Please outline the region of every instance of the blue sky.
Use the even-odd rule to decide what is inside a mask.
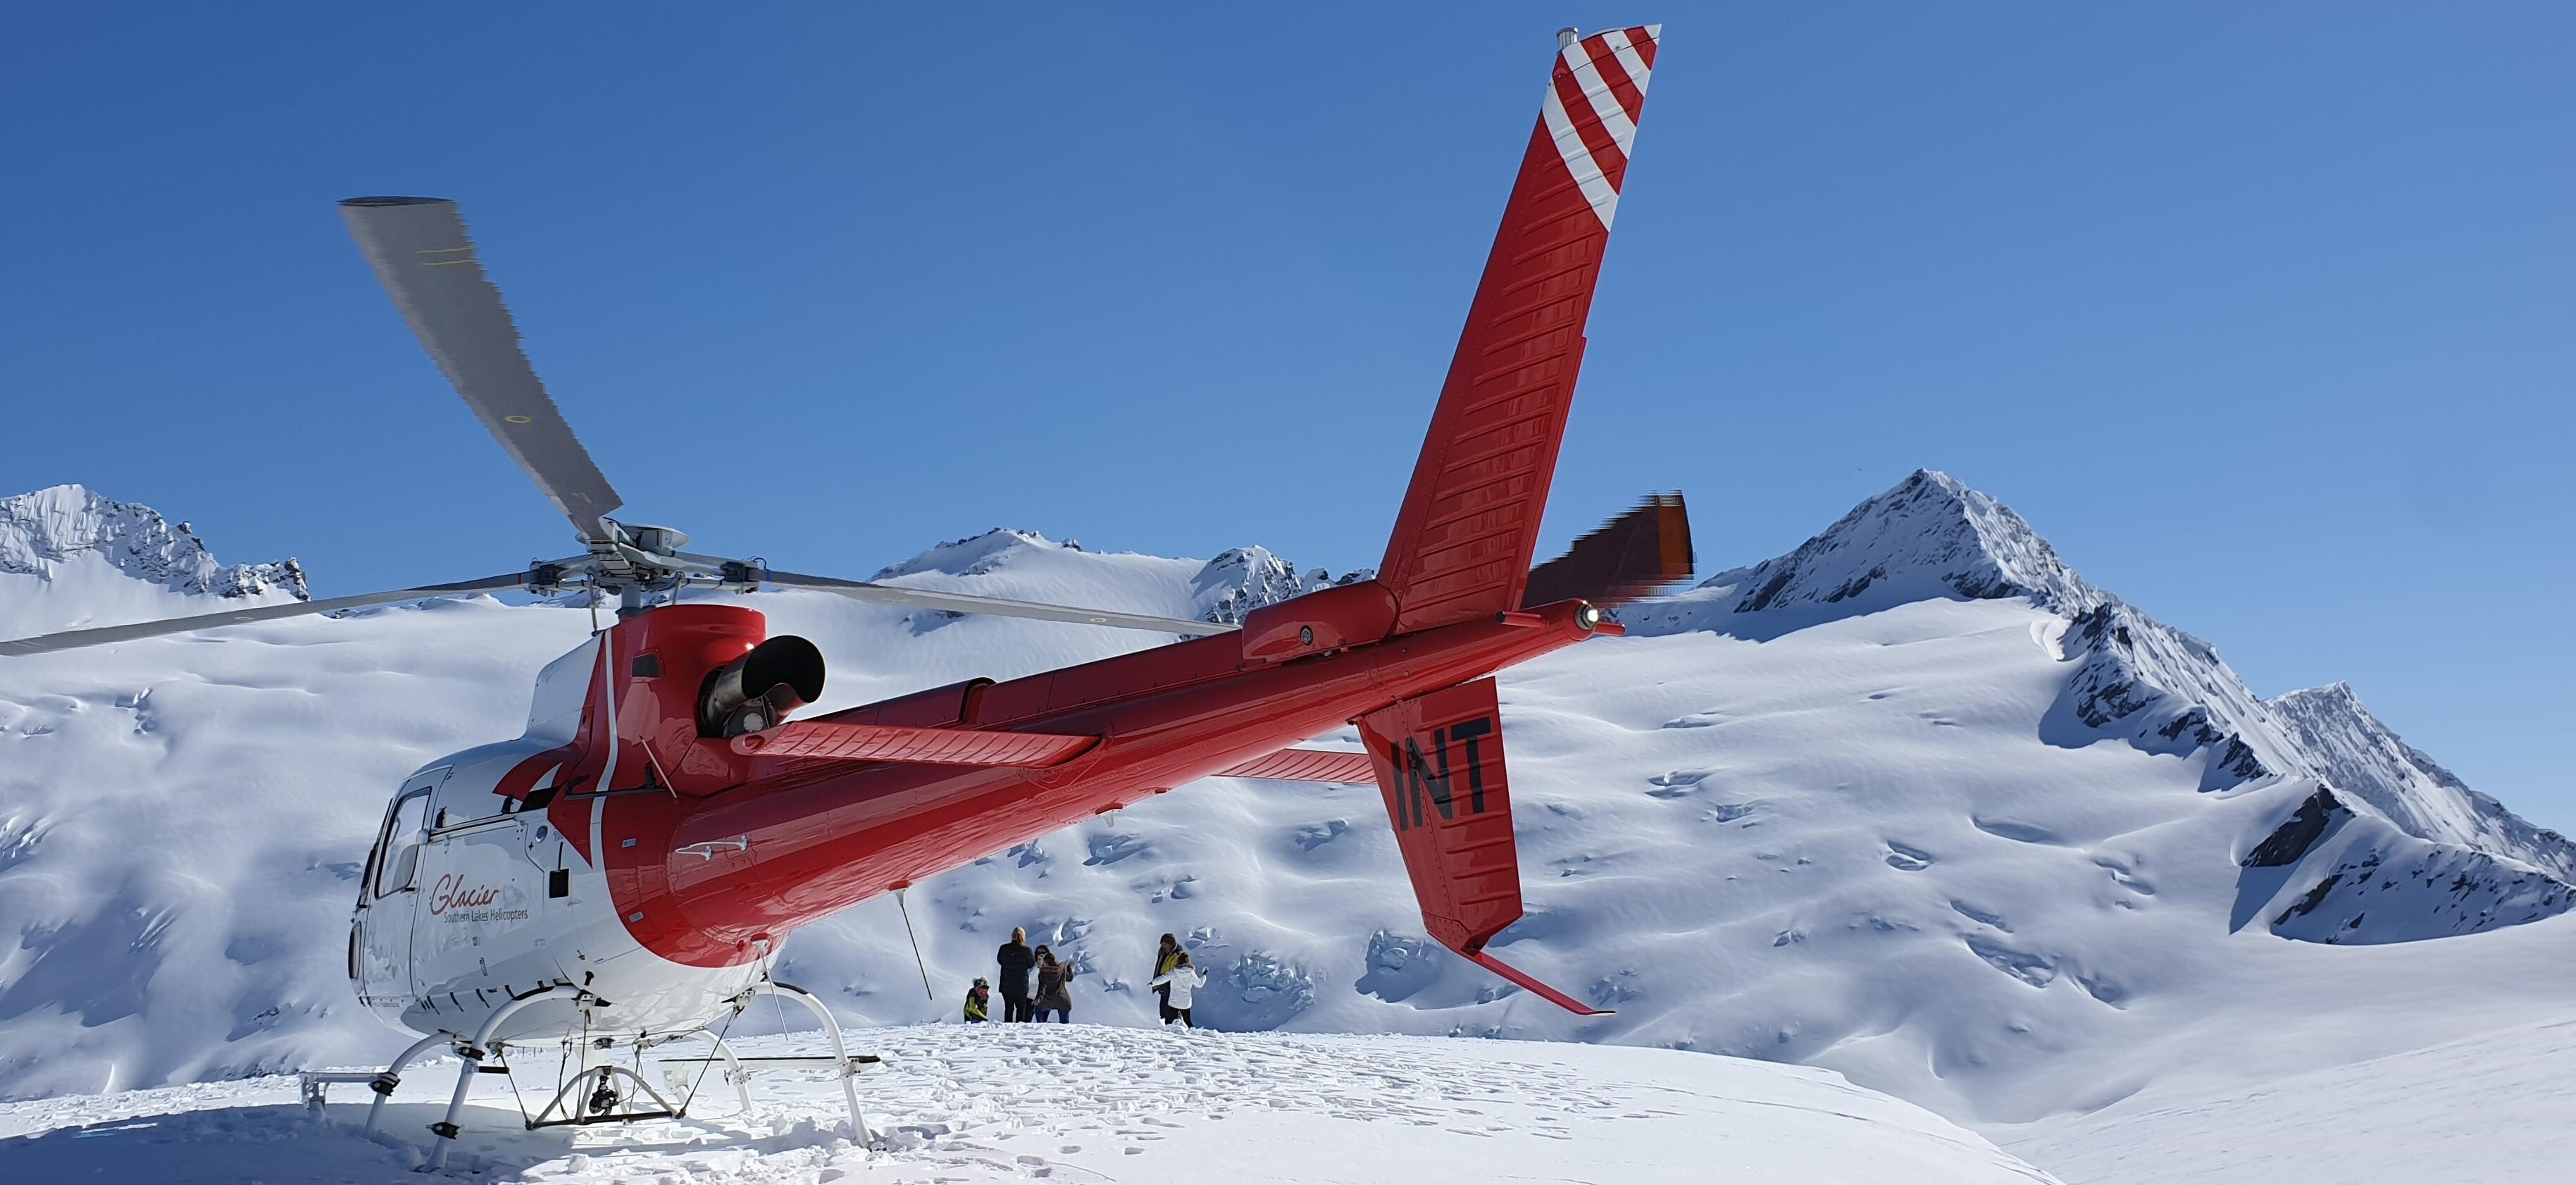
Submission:
[[[1258,541],[1308,567],[1374,564],[1534,112],[1555,28],[1663,20],[1667,35],[1592,327],[1587,369],[1552,507],[1551,547],[1654,488],[1690,493],[1704,571],[1780,553],[1918,466],[1942,467],[2022,511],[2086,576],[2211,641],[2265,694],[2341,678],[2417,745],[2541,823],[2576,831],[2576,785],[2564,771],[2569,395],[2576,386],[2576,13],[2561,6],[2154,5],[1601,5],[1000,7],[920,18],[844,5],[746,15],[712,6],[17,6],[0,19],[0,379],[9,397],[0,491],[75,481],[191,519],[228,559],[302,556],[325,593],[485,575],[566,550],[566,530],[454,399],[378,290],[331,207],[342,196],[400,192],[460,198],[550,386],[641,520],[681,525],[709,549],[860,576],[933,542],[1010,524],[1102,547],[1194,556]]]

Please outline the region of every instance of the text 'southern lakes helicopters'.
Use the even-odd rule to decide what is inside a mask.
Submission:
[[[480,1062],[505,1043],[576,1038],[588,1083],[565,1107],[567,1119],[633,1117],[642,1079],[591,1066],[588,1050],[700,1035],[769,984],[769,955],[799,925],[1210,774],[1379,784],[1430,936],[1502,977],[1577,1013],[1593,1010],[1495,959],[1484,944],[1523,913],[1494,672],[1617,627],[1599,610],[1689,575],[1688,531],[1678,496],[1656,497],[1533,572],[1533,550],[1584,348],[1583,332],[1657,48],[1658,25],[1561,36],[1551,82],[1378,574],[1257,609],[1234,626],[833,580],[687,552],[682,533],[608,519],[621,502],[539,383],[453,202],[409,197],[353,198],[340,209],[391,298],[467,404],[580,532],[582,554],[482,580],[1,642],[0,654],[31,653],[440,595],[584,587],[617,600],[616,622],[542,670],[525,735],[436,760],[400,785],[366,866],[349,961],[362,1003],[425,1039],[378,1079],[382,1095],[405,1062],[445,1044],[464,1055],[458,1106]],[[803,638],[767,636],[759,611],[679,594],[769,584],[929,610],[995,614],[1191,635],[1172,644],[1006,682],[975,679],[803,721],[786,718],[822,693],[823,657]],[[1294,747],[1356,722],[1366,754]]]

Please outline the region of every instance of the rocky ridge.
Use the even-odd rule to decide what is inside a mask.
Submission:
[[[2298,740],[2311,763],[2327,783],[2363,802],[2407,833],[2427,839],[2501,853],[2533,866],[2563,882],[2576,883],[2576,844],[2554,830],[2538,827],[2512,813],[2493,797],[2473,790],[2427,755],[2409,745],[2370,712],[2347,684],[2340,683],[2290,692],[2266,701],[2268,712]]]
[[[187,522],[172,524],[151,507],[111,500],[77,485],[63,485],[0,499],[0,573],[27,575],[50,581],[61,564],[92,554],[127,576],[174,592],[236,599],[283,591],[300,600],[310,598],[304,574],[293,558],[270,563],[225,565],[217,561]]]

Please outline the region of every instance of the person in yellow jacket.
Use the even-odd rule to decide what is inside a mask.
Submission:
[[[974,980],[965,999],[962,1018],[968,1023],[981,1023],[989,1020],[989,984],[985,978],[979,977]]]
[[[1161,978],[1169,973],[1183,956],[1181,945],[1173,933],[1165,933],[1161,937],[1153,973],[1156,983],[1155,990],[1158,1000],[1159,1019],[1166,1025],[1175,1017],[1169,998],[1169,985],[1159,982]]]

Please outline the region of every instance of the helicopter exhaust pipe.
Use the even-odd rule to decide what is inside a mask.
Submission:
[[[767,639],[741,657],[709,674],[699,698],[699,735],[711,738],[729,738],[773,727],[795,709],[818,700],[824,687],[825,664],[818,647],[802,637],[784,635]]]

